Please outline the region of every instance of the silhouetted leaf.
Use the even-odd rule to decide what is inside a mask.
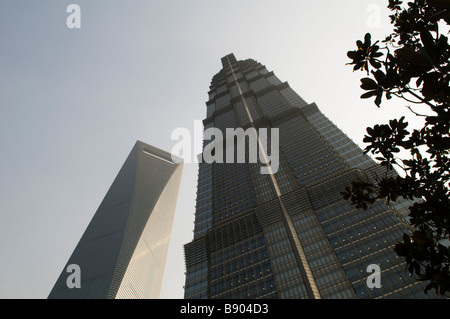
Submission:
[[[408,63],[415,65],[420,65],[420,66],[429,64],[429,59],[428,61],[427,57],[422,54],[408,48],[402,48],[395,51],[398,57]]]
[[[366,33],[365,37],[364,38],[365,41],[364,44],[366,47],[370,47],[371,45],[371,35],[370,33]]]
[[[434,40],[431,34],[428,30],[422,30],[420,34],[421,35],[421,39],[424,46],[424,47],[429,55],[433,60],[434,56]]]
[[[362,83],[361,88],[365,90],[374,90],[378,89],[379,86],[378,85],[373,79],[369,78],[365,78],[361,79],[361,81]]]
[[[363,70],[366,64],[366,63],[367,62],[363,61],[358,63],[354,66],[354,71],[359,70]]]
[[[381,68],[382,64],[378,61],[372,58],[369,61],[372,66],[377,69]]]
[[[377,95],[377,91],[371,91],[369,92],[368,92],[362,95],[361,96],[362,99],[366,99],[371,97]]]
[[[373,72],[375,78],[380,86],[384,86],[384,85],[386,81],[386,75],[383,71],[379,70],[375,71],[377,72]]]
[[[422,93],[425,98],[425,99],[429,100],[435,98],[433,97],[437,95],[439,88],[439,80],[440,76],[437,72],[433,72],[424,76],[423,80],[423,84]]]
[[[380,57],[384,55],[382,52],[374,52],[376,53],[372,53],[371,56],[371,57],[376,58]]]
[[[380,93],[378,93],[376,98],[375,100],[375,104],[379,107],[381,105],[382,99],[382,92]]]

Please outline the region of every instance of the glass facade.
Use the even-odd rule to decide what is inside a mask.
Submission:
[[[354,209],[339,193],[356,178],[370,179],[379,169],[378,165],[324,115],[314,103],[308,104],[294,91],[260,63],[251,59],[238,62],[232,53],[222,59],[223,69],[212,78],[204,128],[219,128],[223,133],[224,141],[204,140],[204,147],[214,142],[219,144],[234,136],[226,136],[225,129],[230,128],[279,129],[279,137],[279,151],[279,168],[272,174],[261,174],[261,164],[249,161],[252,150],[246,147],[246,163],[200,163],[194,237],[185,247],[186,273],[185,298],[330,298],[431,298],[433,293],[423,294],[423,284],[409,277],[405,270],[404,262],[396,256],[392,246],[408,231],[405,219],[408,203],[399,203],[392,207],[381,201],[376,203],[367,211]],[[381,270],[381,288],[368,288],[367,279],[372,273],[366,270],[371,265],[378,265]],[[238,149],[238,142],[234,147],[234,155]],[[266,154],[273,154],[270,146]]]

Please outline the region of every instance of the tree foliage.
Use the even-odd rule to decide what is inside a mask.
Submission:
[[[447,37],[443,33],[443,28],[448,28],[450,21],[450,0],[416,0],[406,4],[398,0],[389,0],[390,18],[394,28],[393,33],[387,36],[385,40],[372,43],[371,35],[367,33],[362,41],[356,41],[357,49],[347,53],[354,71],[361,70],[368,75],[361,79],[361,88],[365,91],[361,99],[374,98],[375,103],[379,108],[384,99],[399,98],[406,100],[410,105],[419,104],[427,108],[426,114],[419,114],[409,105],[409,110],[425,121],[423,127],[407,131],[408,125],[404,117],[389,121],[389,123],[367,128],[365,153],[372,153],[386,169],[386,175],[372,182],[354,181],[342,194],[345,199],[350,199],[356,207],[366,209],[376,200],[396,201],[401,198],[412,200],[414,204],[409,209],[409,222],[413,228],[412,235],[405,234],[402,239],[395,247],[396,253],[405,259],[409,272],[418,279],[427,282],[426,292],[431,289],[442,295],[450,294],[450,250],[449,246],[450,216],[449,182],[450,172],[449,150],[450,146],[450,83],[450,48]],[[387,174],[397,166],[404,174]],[[399,154],[402,150],[409,154],[406,159],[400,159]]]

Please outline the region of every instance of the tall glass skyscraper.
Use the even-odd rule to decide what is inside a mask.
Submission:
[[[225,132],[227,128],[279,129],[279,137],[279,151],[277,171],[272,174],[261,174],[261,163],[249,163],[250,149],[246,148],[247,162],[239,163],[202,161],[199,166],[195,227],[193,241],[185,245],[186,276],[185,298],[404,298],[426,298],[432,296],[423,293],[424,286],[407,275],[404,263],[393,250],[394,243],[408,230],[405,218],[409,203],[399,202],[393,207],[380,200],[367,210],[356,209],[339,194],[355,179],[371,179],[376,173],[381,174],[380,167],[326,117],[314,103],[308,103],[264,66],[252,59],[237,61],[234,54],[222,58],[223,69],[212,78],[204,129],[217,128],[223,132],[223,141],[214,141],[218,145],[236,137]],[[381,270],[381,288],[369,287],[367,279],[374,264]],[[205,138],[204,149],[213,141]],[[273,154],[275,150],[268,148],[267,155]],[[234,143],[236,154],[239,147]]]
[[[182,171],[183,163],[177,157],[177,163],[173,162],[173,155],[142,142],[138,141],[133,148],[61,273],[48,297],[50,299],[152,299],[159,298],[170,238]],[[79,287],[74,286],[76,270],[73,266],[78,267]]]

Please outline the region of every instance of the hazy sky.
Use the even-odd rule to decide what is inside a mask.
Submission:
[[[0,13],[0,298],[46,298],[76,245],[137,139],[168,151],[177,143],[171,140],[171,132],[179,126],[193,130],[194,121],[205,119],[210,80],[221,68],[220,58],[233,52],[238,60],[252,58],[262,63],[295,90],[308,102],[316,102],[325,115],[360,145],[367,126],[386,121],[402,113],[407,114],[402,103],[391,103],[378,110],[372,101],[361,101],[360,79],[364,74],[352,72],[346,53],[368,31],[381,40],[391,31],[386,0],[305,1],[301,0],[159,0],[71,0],[0,0]],[[184,260],[183,245],[192,241],[197,170],[196,164],[185,164],[161,298],[183,298]],[[81,7],[81,29],[68,29],[66,7],[73,2]]]

